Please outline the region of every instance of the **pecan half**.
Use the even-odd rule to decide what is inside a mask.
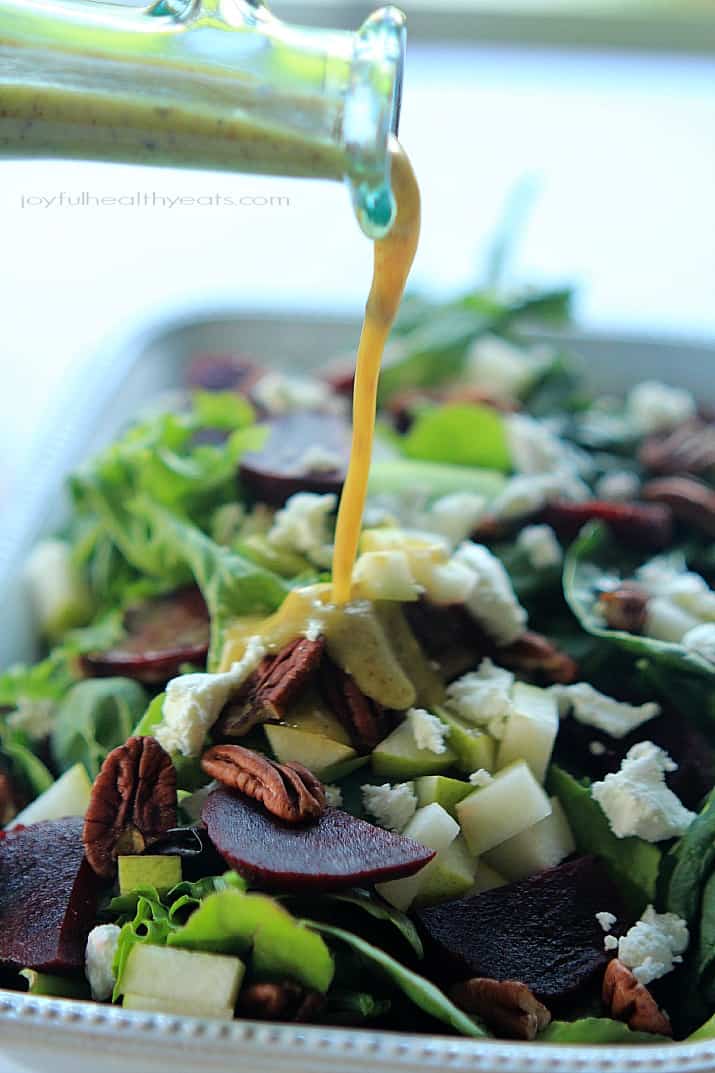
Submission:
[[[177,824],[176,773],[170,757],[154,738],[148,737],[134,737],[108,754],[94,783],[83,830],[83,841],[88,862],[97,874],[109,878],[114,875],[116,856],[140,854]]]
[[[711,537],[715,537],[715,491],[702,482],[692,478],[691,477],[668,477],[651,480],[644,485],[641,493],[644,499],[665,504],[670,507],[676,519],[690,525]]]
[[[616,503],[609,501],[596,499],[579,503],[552,501],[542,513],[543,521],[552,526],[563,540],[575,538],[586,523],[593,520],[603,521],[618,540],[631,547],[650,550],[661,550],[671,545],[673,534],[673,517],[670,508],[661,503]]]
[[[231,789],[237,790],[259,802],[271,813],[286,822],[295,824],[318,819],[325,810],[326,802],[324,787],[312,772],[297,762],[277,763],[261,754],[237,745],[228,744],[213,746],[204,753],[201,760],[202,769],[212,777]]]
[[[715,468],[715,421],[694,418],[679,426],[668,434],[649,437],[642,445],[639,454],[639,458],[643,466],[652,472],[664,474],[677,474],[704,475]]]
[[[241,990],[238,1005],[238,1011],[242,1016],[263,1020],[279,1020],[305,1023],[311,1020],[320,1010],[324,1004],[324,997],[319,992],[305,989],[293,981],[257,982],[249,985]]]
[[[610,628],[624,631],[635,634],[641,633],[645,627],[649,597],[648,592],[640,586],[631,582],[625,582],[616,588],[601,593],[598,602],[598,609]]]
[[[610,1016],[618,1020],[626,1022],[632,1030],[670,1036],[672,1036],[672,1028],[667,1014],[659,1008],[654,998],[645,986],[639,982],[629,968],[616,958],[610,961],[605,974],[602,987],[602,1000]]]
[[[511,980],[501,981],[485,978],[475,977],[451,987],[450,996],[455,1004],[467,1012],[476,1014],[492,1029],[504,1037],[531,1041],[551,1022],[551,1014],[524,983]]]
[[[261,723],[280,721],[303,690],[309,685],[321,662],[325,646],[324,637],[313,640],[299,638],[289,643],[275,656],[267,656],[245,683],[238,698],[226,709],[216,726],[216,733],[223,737],[242,737],[253,727]]]
[[[351,676],[327,657],[322,662],[319,675],[319,684],[321,693],[326,703],[348,732],[357,751],[363,754],[370,752],[384,737],[387,729],[382,707],[375,701],[363,694]]]
[[[495,654],[496,661],[506,667],[533,676],[538,676],[551,683],[568,684],[577,680],[579,673],[578,665],[575,660],[556,646],[546,636],[530,631],[525,631],[516,641],[507,646],[499,648]]]

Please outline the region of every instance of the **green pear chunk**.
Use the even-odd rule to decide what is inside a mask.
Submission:
[[[440,706],[435,712],[449,728],[448,740],[450,748],[456,755],[456,767],[468,775],[482,768],[491,772],[495,770],[496,750],[496,741],[491,735],[468,723]]]
[[[22,825],[26,826],[47,820],[56,820],[85,815],[89,803],[92,787],[92,783],[82,763],[78,763],[70,768],[49,787],[15,817],[10,826]]]
[[[168,1002],[185,1004],[188,1012],[209,1004],[215,1008],[234,1008],[246,967],[238,957],[212,953],[199,952],[171,947],[162,947],[139,943],[131,949],[122,975],[121,984],[123,993]]]
[[[387,901],[401,911],[406,911],[420,892],[429,875],[429,870],[441,852],[446,850],[459,835],[459,826],[440,805],[434,803],[417,810],[405,828],[403,835],[436,852],[437,856],[423,868],[413,875],[405,878],[390,881],[376,885],[376,890]]]
[[[517,881],[544,870],[558,865],[576,850],[576,844],[566,815],[558,798],[552,797],[550,801],[552,808],[551,814],[488,852],[483,859],[509,881]]]
[[[555,698],[546,690],[517,681],[512,690],[512,710],[508,718],[497,756],[497,767],[502,768],[520,759],[525,759],[537,781],[543,783],[559,728],[559,717]]]
[[[278,761],[282,763],[294,761],[302,764],[322,780],[329,781],[336,777],[336,771],[340,771],[349,762],[360,759],[352,747],[319,734],[311,733],[298,728],[279,724],[274,725],[266,724],[264,728],[269,745]]]
[[[457,816],[471,852],[477,857],[537,823],[551,814],[551,803],[525,761],[519,761],[497,773],[491,783],[476,790],[456,805]]]
[[[423,882],[414,900],[416,906],[430,905],[462,897],[474,887],[477,862],[470,852],[462,835],[458,835],[456,839],[445,849],[437,853],[433,861],[428,864],[424,870]]]
[[[234,1008],[229,1006],[222,1007],[208,1004],[204,1005],[192,1000],[178,998],[172,999],[164,997],[150,996],[129,992],[124,995],[122,1004],[123,1008],[148,1012],[163,1013],[169,1015],[188,1016],[221,1020],[232,1020],[234,1016]]]
[[[456,755],[449,746],[443,753],[436,753],[428,749],[420,749],[416,744],[411,727],[408,722],[403,722],[391,734],[375,747],[372,754],[372,769],[375,774],[400,781],[407,781],[422,775],[435,774],[452,767],[456,760]]]
[[[508,884],[508,880],[487,864],[483,857],[477,861],[475,879],[473,884],[466,896],[476,895]]]
[[[419,807],[435,802],[439,804],[456,820],[456,804],[473,792],[474,788],[470,783],[442,775],[426,775],[415,779],[415,791]]]
[[[118,856],[118,876],[121,896],[142,887],[152,887],[159,891],[168,891],[182,880],[182,865],[180,856],[162,855]]]

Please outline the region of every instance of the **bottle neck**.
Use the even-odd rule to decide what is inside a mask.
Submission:
[[[404,41],[404,16],[393,7],[376,12],[356,34],[292,27],[273,17],[263,4],[237,0],[159,0],[146,12],[80,0],[57,0],[50,8],[40,0],[0,0],[0,155],[78,158],[347,180],[362,229],[377,238],[392,222],[388,142],[397,122]]]

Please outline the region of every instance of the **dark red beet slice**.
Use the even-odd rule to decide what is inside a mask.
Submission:
[[[303,491],[339,494],[344,481],[350,454],[351,431],[349,424],[342,418],[332,415],[313,413],[295,413],[267,422],[269,434],[262,450],[245,454],[239,470],[241,482],[259,502],[279,507],[293,494]],[[316,445],[337,458],[335,469],[310,471],[304,459],[308,451]]]
[[[87,936],[96,921],[97,905],[102,883],[85,860],[82,840],[83,818],[41,822],[9,833],[0,842],[0,963],[18,968],[26,967],[59,974],[75,972],[82,969]]]
[[[148,684],[160,684],[175,676],[183,663],[204,664],[208,650],[210,625],[208,612],[203,598],[198,588],[190,587],[167,595],[154,598],[127,612],[123,623],[128,635],[113,648],[104,652],[91,653],[82,658],[85,672],[93,676],[126,676]]]
[[[607,910],[623,920],[619,894],[602,865],[594,857],[582,857],[524,880],[474,896],[423,909],[416,913],[428,956],[436,976],[447,983],[478,976],[501,980],[512,979],[524,982],[546,1006],[574,998],[604,971],[608,958],[604,950],[604,934],[594,914]]]
[[[264,373],[262,369],[251,360],[234,354],[202,354],[193,358],[187,370],[186,380],[189,387],[210,391],[234,391],[247,394]]]
[[[365,885],[414,874],[431,860],[434,853],[410,839],[383,830],[340,810],[328,808],[317,822],[304,826],[288,825],[267,814],[261,806],[246,797],[220,788],[210,795],[201,812],[211,840],[226,862],[249,880],[272,889],[325,891]]]
[[[617,503],[599,500],[593,500],[580,503],[553,501],[543,511],[543,520],[554,528],[560,537],[567,539],[575,538],[586,523],[593,520],[603,521],[617,539],[628,546],[650,550],[659,550],[669,547],[673,539],[673,514],[668,506],[654,503]]]

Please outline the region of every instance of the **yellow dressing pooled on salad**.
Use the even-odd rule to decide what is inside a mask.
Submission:
[[[358,545],[372,453],[380,365],[385,345],[396,316],[416,250],[420,231],[420,199],[419,188],[409,160],[396,139],[392,139],[390,150],[392,186],[397,208],[395,222],[387,236],[375,242],[373,275],[358,349],[353,400],[353,428],[350,461],[339,509],[333,558],[332,597],[335,604],[342,604],[350,600],[353,568]]]

